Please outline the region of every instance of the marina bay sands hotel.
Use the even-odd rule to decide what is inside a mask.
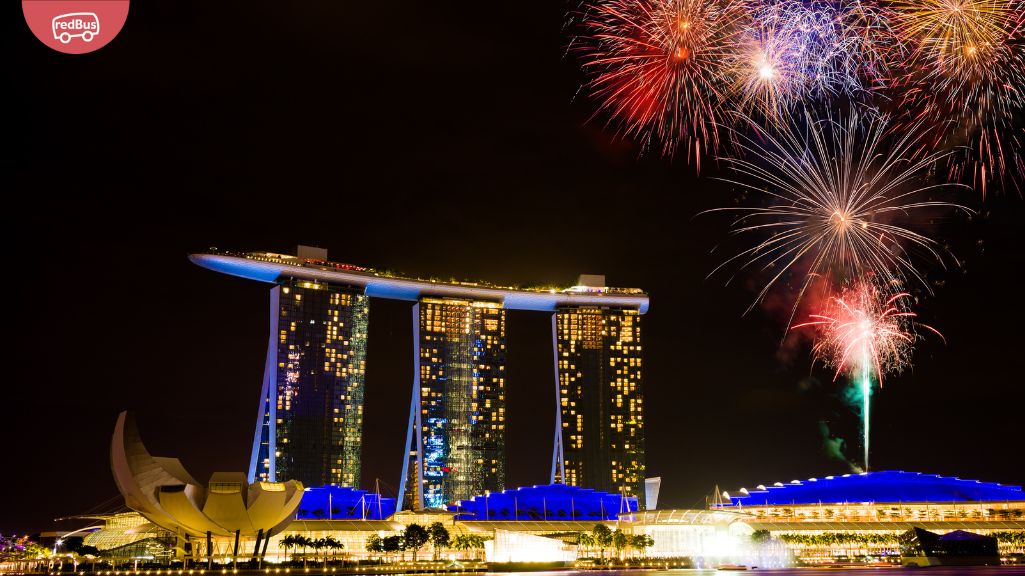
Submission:
[[[331,485],[359,487],[370,297],[411,301],[413,340],[410,408],[400,491],[402,509],[441,508],[456,501],[505,489],[506,355],[506,310],[525,310],[551,314],[551,343],[554,358],[552,408],[555,412],[551,481],[643,498],[645,477],[641,321],[650,301],[640,289],[606,288],[603,276],[581,276],[578,285],[564,289],[500,287],[481,283],[415,279],[328,260],[326,249],[299,246],[296,255],[212,251],[190,255],[191,262],[215,271],[270,284],[269,338],[249,475],[249,482],[299,480],[306,486]]]

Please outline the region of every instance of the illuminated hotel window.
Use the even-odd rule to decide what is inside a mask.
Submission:
[[[644,453],[640,411],[641,375],[634,368],[640,364],[632,344],[639,344],[639,314],[635,310],[589,307],[565,307],[556,311],[556,322],[560,393],[563,426],[564,476],[565,483],[617,493],[621,490],[632,496],[643,495]],[[618,463],[632,462],[630,472]],[[617,443],[616,438],[633,438],[630,442]]]
[[[363,384],[368,318],[368,299],[360,290],[286,278],[280,282],[280,293],[291,297],[279,299],[279,318],[283,318],[278,332],[276,390],[277,401],[275,470],[277,482],[295,478],[308,486],[350,484],[360,477],[360,457],[362,434]],[[257,476],[267,477],[269,464],[268,444],[261,443],[263,453],[258,456]],[[268,435],[269,413],[265,418],[263,436]]]
[[[449,299],[422,298],[419,304],[420,314],[421,416],[422,420],[421,452],[424,483],[421,493],[425,507],[438,507],[490,491],[503,491],[505,473],[504,434],[492,430],[502,430],[503,426],[491,423],[504,421],[504,365],[505,311],[496,303]],[[411,506],[415,488],[415,458],[411,458],[404,497],[406,506]]]

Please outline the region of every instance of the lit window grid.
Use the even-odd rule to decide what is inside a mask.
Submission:
[[[292,279],[282,282],[279,306],[278,365],[276,384],[277,418],[276,476],[278,480],[299,479],[310,485],[323,484],[358,486],[360,477],[360,453],[362,441],[363,401],[369,304],[368,298],[357,290]],[[257,475],[266,478],[270,459],[261,454]]]
[[[560,309],[557,313],[557,340],[560,396],[564,457],[564,483],[614,491],[624,490],[629,496],[643,495],[644,461],[642,371],[640,316],[637,311],[591,307]],[[585,455],[597,449],[605,462],[592,462],[589,470]]]
[[[504,490],[505,465],[504,450],[505,418],[505,311],[496,303],[473,301],[424,298],[420,304],[421,436],[423,457],[423,498],[425,507],[438,507],[488,491]]]

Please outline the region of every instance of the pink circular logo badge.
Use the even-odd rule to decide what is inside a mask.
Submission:
[[[108,44],[120,32],[126,21],[129,9],[129,0],[22,0],[23,11],[28,26],[37,38],[52,49],[69,54],[81,54],[94,51]]]

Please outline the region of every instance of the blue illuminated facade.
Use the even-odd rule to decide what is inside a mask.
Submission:
[[[443,508],[450,503],[488,491],[496,492],[505,489],[505,311],[498,302],[424,298],[414,307],[417,348],[415,352],[416,370],[402,486],[403,509]]]
[[[871,503],[952,502],[1003,501],[1025,501],[1025,494],[1020,486],[1014,486],[919,473],[899,471],[881,471],[859,474],[848,474],[781,483],[733,492],[729,492],[729,503],[723,502],[723,506],[775,506],[809,504]]]
[[[638,512],[637,497],[627,496],[562,484],[549,484],[523,487],[473,497],[448,506],[448,511],[457,512],[456,520],[484,520],[501,521],[522,520],[545,521],[605,521],[618,519],[620,515]]]
[[[379,494],[348,487],[332,486],[306,488],[302,497],[296,518],[301,520],[344,519],[383,520],[394,514],[396,507],[396,498],[382,498]]]

